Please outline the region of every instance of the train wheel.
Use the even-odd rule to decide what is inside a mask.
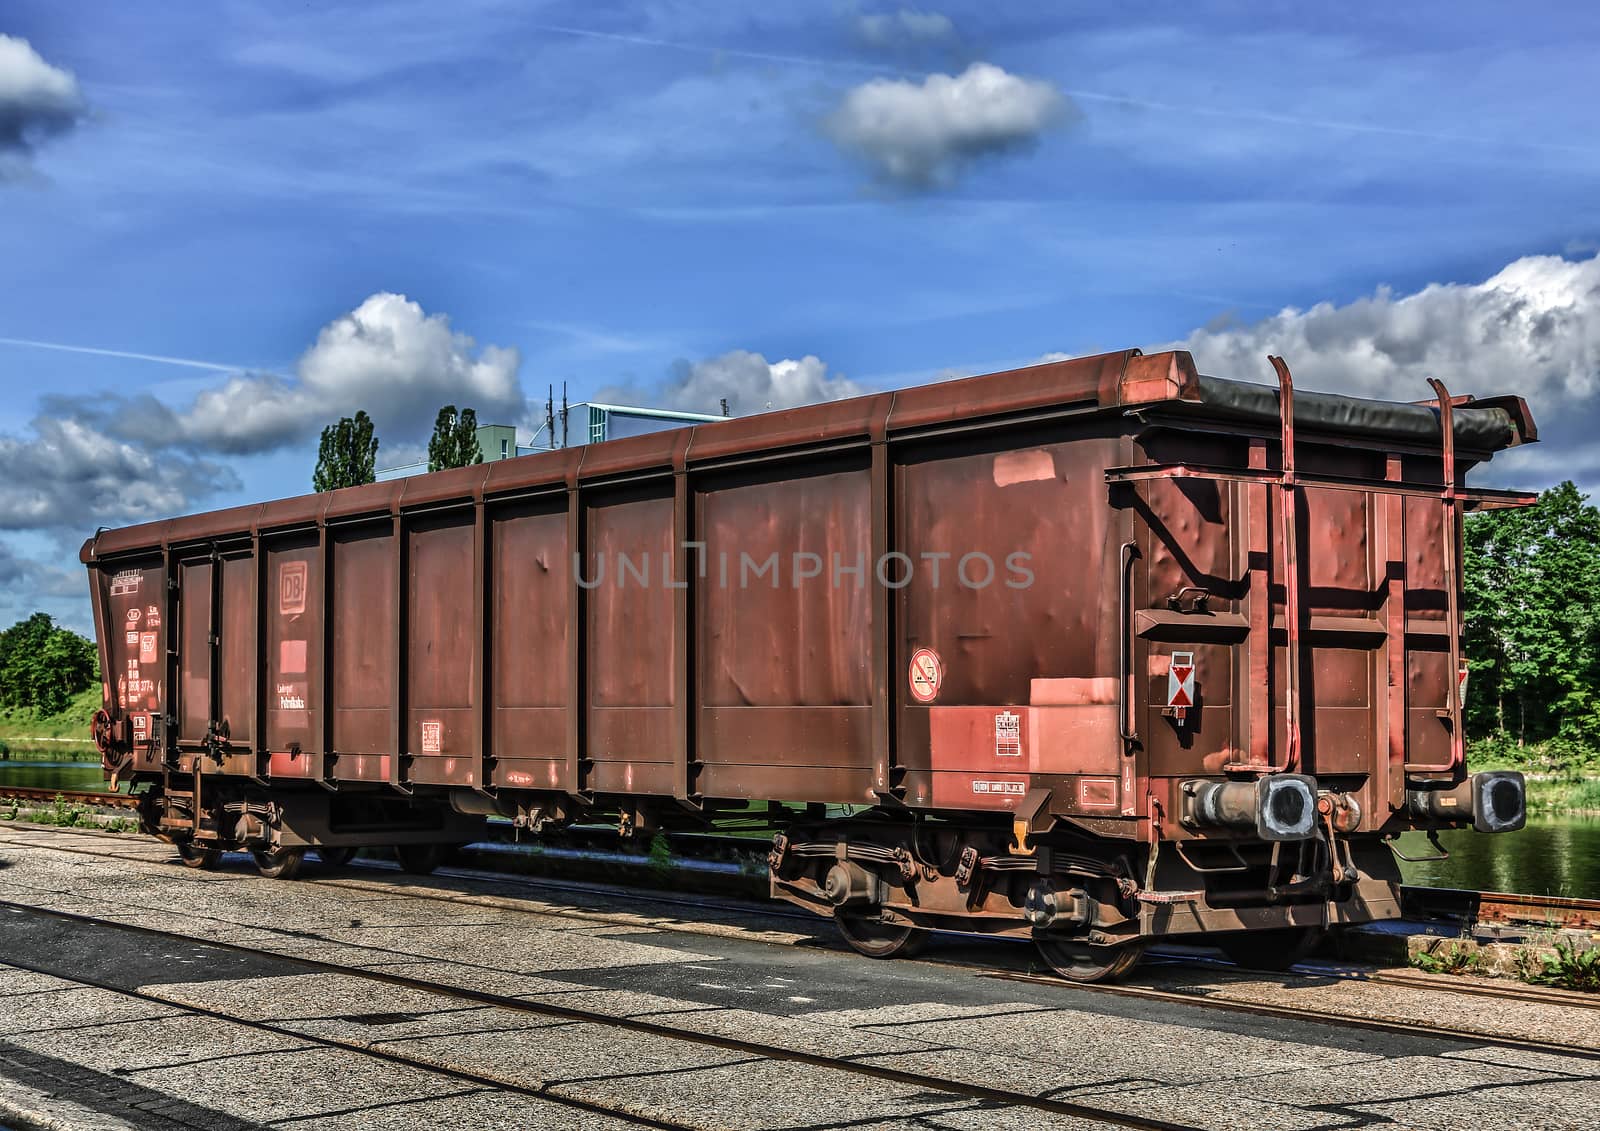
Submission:
[[[1060,976],[1074,982],[1091,983],[1118,979],[1130,971],[1138,961],[1145,949],[1142,941],[1110,945],[1096,945],[1046,932],[1036,932],[1033,937],[1037,948],[1047,964]]]
[[[322,864],[331,868],[338,868],[347,865],[354,857],[357,850],[351,847],[343,846],[322,846],[317,849],[318,857]]]
[[[222,849],[195,844],[191,839],[186,838],[175,842],[175,846],[184,865],[191,868],[210,870],[216,868],[222,857]]]
[[[1307,957],[1323,939],[1325,931],[1317,926],[1239,932],[1218,937],[1213,941],[1229,960],[1242,967],[1268,971],[1283,971]]]
[[[280,848],[272,850],[259,850],[252,853],[259,872],[263,877],[277,879],[292,879],[298,872],[305,856],[305,848]]]
[[[395,850],[397,859],[403,871],[418,875],[426,875],[432,873],[442,862],[444,851],[443,846],[436,844],[405,844],[396,846]]]
[[[922,951],[928,943],[931,931],[913,926],[885,922],[867,915],[835,910],[834,915],[836,926],[849,945],[858,952],[871,958],[913,957]]]

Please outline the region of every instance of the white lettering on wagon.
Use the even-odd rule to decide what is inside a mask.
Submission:
[[[986,795],[1025,795],[1027,786],[1021,782],[975,779],[972,783],[972,790],[975,794]]]

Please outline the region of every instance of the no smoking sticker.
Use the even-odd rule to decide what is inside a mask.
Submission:
[[[909,685],[912,696],[919,702],[928,703],[933,701],[938,695],[943,676],[942,664],[937,654],[932,649],[920,648],[912,656],[909,668]]]

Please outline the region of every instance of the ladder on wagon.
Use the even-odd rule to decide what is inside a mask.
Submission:
[[[1524,492],[1461,487],[1456,481],[1454,409],[1471,398],[1453,398],[1441,380],[1427,378],[1435,398],[1417,403],[1437,406],[1441,433],[1442,476],[1439,487],[1403,481],[1399,457],[1391,455],[1384,480],[1298,473],[1295,458],[1294,388],[1290,369],[1282,357],[1268,356],[1277,376],[1280,460],[1278,471],[1255,465],[1243,470],[1176,462],[1107,469],[1106,480],[1110,484],[1189,479],[1261,485],[1278,498],[1283,560],[1286,661],[1283,681],[1286,713],[1285,747],[1281,764],[1274,764],[1269,754],[1263,761],[1232,762],[1222,768],[1231,772],[1297,772],[1301,767],[1303,701],[1302,657],[1306,624],[1303,615],[1297,521],[1300,491],[1307,488],[1363,492],[1373,495],[1438,500],[1444,544],[1442,548],[1450,673],[1460,673],[1463,663],[1460,650],[1461,617],[1459,583],[1456,573],[1460,556],[1461,517],[1464,509],[1512,508],[1531,505],[1537,497]],[[1449,730],[1449,753],[1444,763],[1403,763],[1406,774],[1453,774],[1465,763],[1459,677],[1446,679],[1446,708],[1439,713]],[[1404,640],[1403,579],[1390,579],[1389,636]],[[1268,593],[1270,564],[1264,561],[1251,566],[1251,592]],[[1271,619],[1265,602],[1252,602],[1257,621],[1251,628],[1265,640]],[[1123,725],[1127,737],[1138,738],[1131,696],[1123,695]],[[1269,688],[1263,647],[1260,685]],[[1395,690],[1405,694],[1404,678]]]

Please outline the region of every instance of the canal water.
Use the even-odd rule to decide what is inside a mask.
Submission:
[[[1441,843],[1451,855],[1447,861],[1401,864],[1407,882],[1423,885],[1600,899],[1600,818],[1564,817],[1530,817],[1526,828],[1518,833],[1490,836],[1463,829],[1441,832]],[[0,762],[0,785],[86,791],[106,788],[98,762]],[[1406,834],[1399,843],[1406,855],[1419,856],[1432,854],[1422,834]]]

